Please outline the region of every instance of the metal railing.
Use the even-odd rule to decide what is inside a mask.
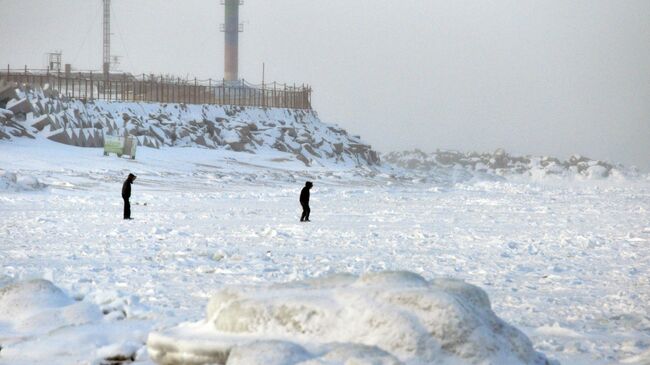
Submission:
[[[56,90],[64,97],[86,100],[96,100],[171,103],[228,105],[283,108],[300,109],[311,109],[311,87],[303,85],[299,86],[274,83],[258,85],[249,83],[244,80],[237,81],[185,79],[170,76],[138,75],[123,73],[114,73],[106,74],[95,71],[74,71],[68,72],[37,69],[12,69],[8,67],[0,70],[0,79],[21,84],[36,85]]]

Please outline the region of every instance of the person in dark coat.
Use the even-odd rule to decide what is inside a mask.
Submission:
[[[136,180],[136,176],[132,174],[129,174],[126,180],[123,185],[122,190],[122,197],[124,201],[124,220],[131,220],[130,201],[129,201],[131,194],[131,184]]]
[[[303,222],[310,222],[309,218],[310,212],[309,202],[310,196],[310,190],[313,186],[312,182],[307,181],[304,188],[302,190],[300,196],[300,203],[303,210],[300,221]]]

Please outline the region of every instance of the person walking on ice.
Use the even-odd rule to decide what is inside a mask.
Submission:
[[[307,181],[304,188],[302,190],[300,196],[300,203],[303,210],[300,221],[303,222],[310,222],[309,218],[310,212],[309,202],[310,196],[310,190],[313,186],[312,182]]]
[[[122,189],[122,197],[124,201],[124,220],[131,220],[130,200],[131,192],[131,184],[136,180],[136,176],[130,173],[124,183]]]

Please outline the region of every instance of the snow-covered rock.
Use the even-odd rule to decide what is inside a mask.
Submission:
[[[137,102],[84,101],[60,97],[55,93],[25,86],[16,90],[14,97],[0,106],[10,110],[0,109],[0,139],[41,134],[56,142],[83,147],[103,147],[104,135],[123,135],[127,133],[136,137],[139,145],[155,148],[164,146],[183,147],[198,147],[254,153],[271,150],[291,153],[307,166],[320,161],[352,164],[358,166],[375,165],[379,163],[378,155],[371,147],[337,126],[323,123],[313,110],[207,105],[164,104]]]
[[[150,357],[161,365],[210,363],[234,365],[267,364],[433,364],[551,364],[544,355],[535,351],[527,337],[517,329],[498,318],[492,310],[487,294],[478,287],[454,279],[436,279],[429,281],[416,274],[408,272],[377,272],[359,276],[339,275],[304,281],[260,287],[234,287],[223,289],[213,296],[208,305],[206,320],[196,323],[186,323],[162,332],[150,333],[147,344]]]
[[[480,173],[496,176],[511,177],[515,176],[542,177],[550,176],[567,177],[578,177],[588,179],[602,179],[612,177],[639,177],[639,172],[634,168],[630,168],[600,160],[593,160],[583,156],[575,155],[564,161],[557,158],[542,156],[514,156],[507,153],[501,148],[492,153],[467,153],[445,150],[438,150],[432,153],[426,153],[417,149],[412,151],[394,152],[382,155],[382,161],[393,166],[421,173],[441,172],[451,168],[464,170],[473,173]]]

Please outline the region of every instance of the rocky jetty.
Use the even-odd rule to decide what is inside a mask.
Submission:
[[[34,137],[40,134],[51,140],[65,144],[83,147],[103,147],[105,135],[121,136],[128,134],[137,137],[138,145],[154,148],[200,146],[206,148],[255,153],[270,149],[289,153],[308,166],[321,163],[344,163],[359,166],[379,165],[378,154],[358,137],[350,135],[340,127],[322,122],[315,111],[310,110],[209,105],[168,104],[69,99],[48,88],[33,88],[27,85],[3,83],[0,87],[0,140],[21,137]]]

